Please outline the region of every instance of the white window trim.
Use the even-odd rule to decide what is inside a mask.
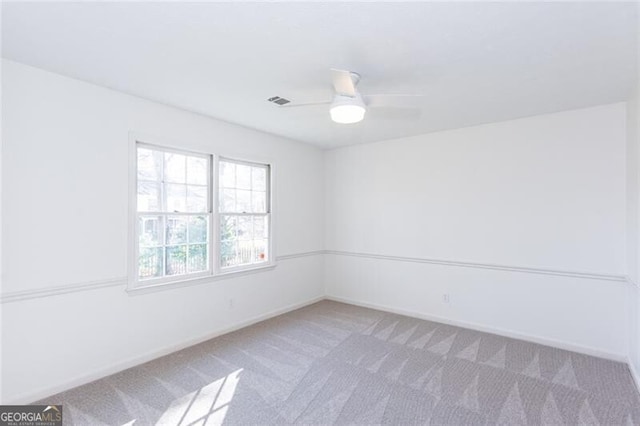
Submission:
[[[274,162],[262,159],[248,159],[233,155],[226,155],[189,149],[155,136],[144,135],[130,131],[129,138],[129,185],[128,260],[128,280],[127,291],[133,294],[153,292],[165,289],[195,285],[273,269],[277,265],[273,232],[274,228],[274,217],[273,213],[274,199]],[[166,277],[138,280],[138,234],[137,225],[138,221],[137,200],[137,149],[139,145],[185,154],[191,153],[200,156],[208,156],[210,163],[210,202],[208,214],[210,219],[209,240],[209,271]],[[219,259],[220,237],[219,233],[220,215],[218,206],[219,200],[219,163],[221,159],[253,165],[266,165],[269,173],[268,178],[268,194],[269,238],[268,243],[269,259],[261,263],[225,268],[221,268]]]

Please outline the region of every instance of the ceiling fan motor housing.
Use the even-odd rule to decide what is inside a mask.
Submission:
[[[366,110],[366,106],[360,94],[356,92],[353,97],[336,94],[330,109],[330,113],[331,119],[335,122],[343,124],[349,124],[361,121],[364,117]]]

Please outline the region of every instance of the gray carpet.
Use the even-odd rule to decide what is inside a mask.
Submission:
[[[392,424],[473,425],[490,424],[513,425],[530,424],[567,425],[640,425],[640,399],[627,367],[623,364],[527,342],[329,301],[323,301],[57,395],[40,402],[64,404],[65,424],[88,425],[133,425],[274,424]]]

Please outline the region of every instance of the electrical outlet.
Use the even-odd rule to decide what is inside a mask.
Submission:
[[[448,293],[444,293],[442,296],[442,302],[446,304],[449,304],[450,302],[450,297]]]

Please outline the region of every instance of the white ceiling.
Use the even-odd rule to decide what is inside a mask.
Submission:
[[[2,55],[6,58],[253,128],[326,147],[332,147],[381,140],[628,99],[634,79],[637,20],[635,3],[362,3],[147,3],[2,3]],[[353,70],[363,75],[359,88],[364,93],[417,93],[426,95],[420,106],[422,113],[418,120],[369,114],[362,123],[341,126],[330,121],[327,107],[279,109],[265,100],[276,94],[296,101],[331,98],[330,67]]]

